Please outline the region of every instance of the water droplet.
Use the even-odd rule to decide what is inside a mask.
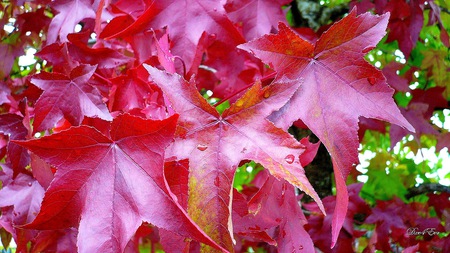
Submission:
[[[199,144],[198,146],[197,144],[197,149],[201,151],[204,151],[208,148],[207,145],[203,144]]]
[[[216,13],[217,9],[217,8],[213,8],[213,9]]]
[[[239,99],[236,103],[236,106],[239,107],[243,106],[244,102],[241,98],[240,101]]]
[[[266,90],[263,95],[264,99],[265,98],[271,97],[269,96],[271,95],[269,90]]]
[[[376,83],[376,79],[374,77],[371,77],[367,78],[368,82],[372,85],[374,85]]]
[[[301,245],[299,246],[299,250],[303,250],[304,247]]]
[[[294,162],[295,158],[295,156],[291,154],[290,154],[285,157],[285,161],[289,164],[292,164]]]
[[[28,182],[28,186],[31,187],[32,185],[32,183],[30,182]]]

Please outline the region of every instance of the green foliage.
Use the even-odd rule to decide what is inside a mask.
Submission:
[[[249,186],[257,174],[265,168],[260,165],[252,161],[250,162],[245,164],[239,167],[238,168],[236,172],[233,187],[237,189],[238,191],[242,191],[244,186]]]

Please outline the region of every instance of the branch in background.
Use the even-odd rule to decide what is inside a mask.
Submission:
[[[408,189],[408,193],[404,196],[408,199],[409,199],[415,196],[433,192],[443,192],[450,193],[450,187],[436,183],[428,183],[426,184],[422,184],[416,187],[413,187]]]
[[[333,6],[321,5],[318,1],[312,0],[295,0],[291,2],[291,7],[290,9],[294,23],[294,27],[309,27],[314,30],[318,30],[321,26],[327,25],[333,22],[342,18],[349,11],[348,4],[340,4]]]
[[[446,12],[444,13],[450,14],[450,10],[446,8],[439,6],[439,7],[441,11],[442,12]]]
[[[332,191],[333,169],[332,164],[331,157],[325,146],[321,143],[318,151],[313,161],[308,165],[304,168],[307,177],[318,194],[322,198],[333,195]],[[302,129],[292,126],[288,131],[298,140],[308,136],[310,141],[316,144],[319,140],[318,137],[313,134],[309,129]],[[306,194],[301,200],[308,203],[314,200],[307,195]]]

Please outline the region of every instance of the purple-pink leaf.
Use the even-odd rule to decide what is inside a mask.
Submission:
[[[72,70],[69,77],[63,74],[43,72],[34,76],[31,80],[32,83],[44,91],[36,104],[34,126],[34,132],[42,131],[53,128],[58,121],[65,117],[72,125],[79,125],[82,121],[85,115],[92,117],[97,116],[105,120],[111,120],[112,118],[105,104],[103,103],[101,94],[94,86],[89,83],[90,78],[95,73],[96,66],[84,65],[80,65]]]
[[[168,156],[174,156],[178,159],[189,159],[190,172],[189,177],[189,194],[188,211],[195,221],[216,241],[228,249],[232,249],[232,241],[231,236],[233,231],[230,225],[232,184],[235,171],[241,160],[253,160],[263,165],[273,175],[278,178],[283,178],[293,185],[300,188],[312,197],[322,206],[320,199],[310,184],[299,161],[299,157],[304,149],[303,145],[295,140],[290,134],[274,126],[266,117],[273,111],[282,106],[282,101],[278,96],[286,91],[283,86],[269,86],[262,88],[260,83],[255,84],[235,103],[220,115],[201,95],[197,90],[193,81],[188,82],[177,74],[171,74],[161,71],[149,66],[145,66],[149,72],[152,80],[159,85],[169,100],[174,110],[180,115],[175,142],[171,147]]]
[[[272,114],[269,118],[278,126],[286,130],[295,121],[300,118],[320,139],[332,156],[337,190],[337,200],[335,212],[333,217],[332,244],[335,244],[347,210],[348,198],[345,181],[353,166],[358,163],[358,120],[360,116],[388,121],[414,131],[412,126],[404,119],[392,98],[393,90],[386,85],[385,79],[381,72],[364,60],[364,55],[375,46],[384,35],[389,15],[375,16],[368,13],[358,16],[354,9],[349,15],[333,25],[329,30],[325,32],[315,44],[305,41],[284,24],[280,23],[279,28],[279,33],[275,35],[266,35],[260,38],[239,46],[240,48],[251,52],[278,72],[278,79],[274,82],[280,85],[290,85],[293,96],[286,98],[286,104],[278,111]]]

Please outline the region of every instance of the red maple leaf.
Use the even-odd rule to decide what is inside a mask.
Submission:
[[[0,133],[3,133],[9,136],[10,140],[23,140],[27,137],[28,133],[28,129],[24,126],[23,122],[24,118],[18,115],[14,114],[2,114],[0,117]],[[28,153],[24,148],[17,145],[11,142],[9,142],[7,146],[7,161],[10,163],[16,174],[27,166],[30,160],[30,157]]]
[[[414,126],[415,133],[413,133],[397,126],[391,126],[390,130],[391,148],[393,148],[402,138],[408,134],[414,134],[416,141],[420,140],[420,136],[426,134],[435,135],[439,140],[440,135],[443,137],[430,121],[436,108],[447,108],[447,100],[442,96],[446,89],[442,87],[434,87],[426,90],[418,89],[411,91],[412,98],[407,107],[400,109],[405,118]]]
[[[365,0],[361,1],[357,0],[352,0],[350,6],[358,6],[358,14],[372,10],[373,9],[377,14],[390,13],[390,19],[388,25],[389,32],[386,42],[398,41],[399,48],[407,59],[418,41],[423,24],[424,18],[423,12],[425,0],[415,0],[377,1]],[[431,1],[428,2],[430,9],[428,26],[438,21],[441,24],[440,15],[439,7]],[[448,43],[448,34],[443,26],[441,25],[441,37],[444,44]]]
[[[415,46],[422,28],[424,19],[422,7],[421,7],[423,0],[413,0],[409,1],[389,1],[383,8],[383,13],[390,13],[390,18],[388,27],[389,31],[388,37],[386,42],[390,42],[396,40],[398,41],[400,50],[404,53],[405,57],[408,58],[412,50]],[[380,1],[381,3],[385,2]]]
[[[173,108],[180,115],[175,142],[172,146],[170,151],[178,160],[188,158],[190,163],[188,211],[195,221],[216,241],[228,249],[232,249],[231,235],[233,231],[230,225],[232,182],[237,165],[243,160],[253,160],[261,164],[271,172],[276,178],[283,178],[295,186],[300,188],[315,199],[322,206],[320,199],[310,184],[299,161],[299,155],[304,151],[304,146],[298,142],[288,133],[274,126],[265,117],[282,105],[280,98],[276,94],[283,94],[279,86],[269,86],[262,88],[260,83],[256,84],[229,108],[220,115],[200,94],[197,90],[194,81],[188,82],[177,74],[170,74],[146,65],[152,79],[163,91],[170,101]]]
[[[332,156],[337,188],[337,204],[333,218],[332,243],[335,243],[341,227],[344,221],[348,203],[348,196],[345,181],[354,164],[358,163],[358,118],[361,116],[383,120],[405,127],[413,132],[413,128],[401,115],[392,97],[393,90],[386,85],[385,79],[381,72],[364,60],[363,56],[384,36],[389,15],[375,16],[367,13],[357,17],[354,9],[349,15],[333,25],[329,30],[325,32],[315,44],[305,41],[285,25],[280,23],[278,35],[266,35],[238,47],[253,53],[264,62],[271,65],[278,72],[277,85],[287,85],[291,87],[292,96],[288,98],[287,103],[278,111],[271,115],[270,119],[278,126],[284,129],[290,127],[295,120],[301,119],[320,139]]]
[[[428,3],[431,9],[430,9],[428,21],[428,26],[438,23],[441,29],[440,32],[440,37],[442,42],[446,47],[450,47],[450,40],[449,35],[445,27],[441,17],[441,10],[439,6],[433,1],[428,2]]]
[[[145,100],[150,94],[154,93],[148,83],[143,78],[139,76],[139,72],[138,69],[129,69],[125,75],[121,75],[111,80],[112,88],[110,92],[109,103],[109,107],[111,111],[122,111],[127,112],[137,108],[141,109],[145,108]]]
[[[164,150],[172,139],[177,120],[175,116],[161,121],[153,121],[127,115],[121,115],[112,120],[109,133],[102,133],[93,127],[79,126],[43,138],[26,141],[15,142],[27,148],[58,169],[52,182],[45,195],[40,212],[34,221],[25,228],[44,229],[60,229],[77,226],[79,230],[77,247],[80,252],[111,252],[122,251],[143,221],[149,222],[159,227],[176,232],[186,237],[190,237],[213,246],[219,247],[200,231],[174,199],[167,187],[163,172]]]
[[[444,148],[447,147],[449,150],[450,148],[450,132],[446,132],[448,133],[443,133],[438,136],[438,142],[436,146],[436,150],[439,151]]]
[[[420,236],[424,238],[417,238],[417,232],[427,231],[425,230],[432,228],[439,232],[445,230],[437,217],[428,217],[423,214],[429,215],[429,208],[427,204],[414,202],[409,204],[406,204],[400,199],[396,197],[394,199],[387,201],[377,201],[376,207],[372,208],[372,214],[364,221],[369,224],[376,224],[375,234],[376,232],[375,242],[376,248],[386,252],[392,251],[392,246],[391,242],[394,241],[401,246],[406,248],[406,247],[414,245],[418,242],[429,241],[437,237],[426,233]],[[420,252],[430,252],[431,250],[430,244],[424,244],[421,248]]]
[[[285,14],[283,13],[282,6],[290,3],[290,0],[228,0],[224,7],[228,13],[231,20],[241,26],[243,31],[244,36],[247,40],[251,40],[271,32],[271,30],[277,27],[278,22],[285,22],[286,20]]]
[[[3,106],[11,103],[10,92],[9,87],[4,82],[0,82],[0,108],[3,108]]]
[[[170,161],[165,163],[164,170],[165,175],[169,186],[171,190],[177,198],[178,202],[186,211],[188,207],[189,189],[189,161],[186,159],[179,161]],[[162,229],[159,229],[160,242],[163,248],[167,252],[197,252],[192,250],[193,246],[199,247],[200,246],[198,242],[187,240],[185,240],[186,238],[175,233],[174,232]]]
[[[437,135],[439,134],[439,131],[433,127],[433,125],[426,116],[426,112],[430,109],[428,104],[418,102],[409,104],[407,108],[400,108],[403,115],[414,127],[415,131],[414,133],[398,126],[391,126],[390,130],[391,148],[392,148],[404,137],[408,134],[414,134],[416,141],[420,140],[420,136],[424,134]]]
[[[265,241],[272,245],[276,245],[278,252],[314,252],[314,246],[310,236],[305,230],[304,226],[307,222],[297,198],[294,187],[285,180],[278,180],[267,173],[259,173],[259,180],[265,180],[264,183],[257,193],[251,198],[248,204],[249,208],[249,213],[241,218],[237,211],[233,217],[233,221],[236,227],[236,232],[240,235]]]
[[[436,87],[429,88],[425,90],[420,89],[416,89],[411,91],[412,98],[410,102],[410,104],[417,103],[423,103],[428,104],[428,109],[425,113],[425,118],[431,118],[433,115],[434,111],[439,109],[440,108],[444,108],[448,107],[448,103],[446,99],[444,97],[445,88],[443,87],[438,87],[440,86]]]
[[[20,56],[24,54],[23,47],[23,43],[19,41],[13,41],[11,43],[6,43],[3,41],[1,42],[0,43],[0,56],[2,60],[0,63],[0,78],[4,78],[8,76],[9,76],[11,70],[13,65],[16,58],[16,57]],[[18,36],[10,36],[14,39]]]
[[[393,61],[386,65],[382,70],[383,73],[387,80],[388,84],[396,90],[399,91],[406,92],[410,90],[409,87],[409,83],[407,79],[397,74],[397,72],[403,68],[405,66],[400,63]]]
[[[363,185],[361,182],[357,184],[348,185],[349,199],[348,211],[345,218],[343,228],[340,232],[338,241],[336,245],[332,250],[329,246],[331,242],[330,232],[332,220],[332,215],[324,216],[320,213],[319,209],[315,203],[305,203],[303,206],[311,213],[308,217],[308,223],[305,227],[313,240],[316,247],[326,253],[331,252],[352,252],[355,243],[355,239],[364,235],[365,231],[356,230],[354,226],[355,221],[355,217],[359,217],[363,219],[371,213],[371,210],[369,206],[359,195]],[[331,214],[335,208],[336,196],[328,196],[322,200],[324,200],[326,211]]]
[[[75,26],[81,21],[87,18],[95,19],[96,15],[95,11],[92,6],[91,0],[57,0],[52,2],[51,6],[57,13],[53,19],[52,19],[48,29],[47,38],[47,44],[51,44],[57,41],[58,39],[62,42],[67,42],[67,35],[74,32]]]
[[[40,8],[33,12],[26,12],[21,14],[17,16],[17,24],[21,33],[25,35],[27,31],[35,33],[36,35],[40,33],[42,31],[40,30],[45,30],[50,22],[51,19],[49,17],[45,15],[45,9],[47,8]]]
[[[201,54],[196,54],[197,48],[204,33],[211,36],[215,39],[226,43],[236,45],[245,41],[231,21],[229,20],[221,3],[217,1],[191,0],[185,1],[168,0],[166,1],[152,1],[147,7],[144,13],[130,25],[126,22],[121,26],[111,22],[110,26],[114,25],[114,29],[107,27],[104,30],[114,30],[115,34],[108,35],[108,38],[119,37],[128,37],[147,30],[153,29],[157,30],[166,27],[169,36],[173,43],[172,53],[182,58],[186,63],[187,69],[190,69],[197,56],[201,58]]]
[[[64,117],[73,125],[79,125],[82,121],[84,116],[97,116],[106,120],[111,120],[112,118],[105,104],[103,103],[101,94],[95,87],[89,84],[89,80],[95,71],[96,66],[84,65],[80,65],[72,70],[69,76],[58,73],[51,73],[43,72],[32,77],[31,82],[44,91],[36,103],[35,111],[34,132],[42,131],[53,128],[57,122]]]
[[[57,43],[53,43],[42,48],[36,55],[40,58],[49,62],[53,67],[53,73],[57,72],[66,74],[70,75],[71,70],[78,66],[80,64],[69,54],[68,47],[68,43],[63,43],[61,44]]]
[[[68,54],[74,59],[80,63],[84,64],[97,65],[99,69],[110,69],[115,68],[120,65],[126,64],[133,59],[122,54],[116,49],[112,49],[100,44],[94,44],[92,48],[88,46],[88,39],[90,35],[90,31],[82,32],[68,35],[68,39],[71,43],[68,43]]]
[[[91,33],[88,31],[72,34],[67,35],[69,42],[58,44],[60,43],[55,43],[48,45],[35,55],[52,63],[53,67],[54,67],[53,72],[59,72],[69,74],[72,69],[80,64],[97,65],[98,69],[109,69],[116,68],[117,66],[125,64],[131,61],[131,58],[125,56],[118,51],[104,46],[100,44],[95,44],[92,48],[87,45],[90,34]]]
[[[36,235],[36,231],[23,229],[20,226],[30,222],[35,218],[40,206],[44,194],[44,190],[38,182],[29,175],[20,173],[11,181],[2,179],[3,187],[0,191],[0,207],[2,211],[2,216],[0,216],[0,227],[2,227],[12,234],[18,246],[17,251],[20,252],[27,252],[26,248],[27,242],[31,240]]]
[[[37,235],[33,240],[34,243],[31,252],[35,253],[40,252],[58,252],[73,253],[77,253],[76,240],[78,231],[74,228],[67,228],[69,229],[52,230],[48,230],[40,231]]]

